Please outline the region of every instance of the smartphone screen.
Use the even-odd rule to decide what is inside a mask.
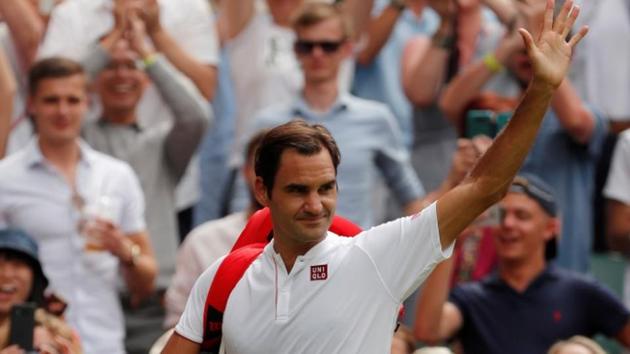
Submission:
[[[33,337],[35,321],[34,317],[36,306],[32,303],[24,303],[12,307],[11,312],[10,345],[17,344],[22,349],[26,351],[33,351]]]

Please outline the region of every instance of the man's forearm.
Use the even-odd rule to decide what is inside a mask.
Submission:
[[[184,174],[189,162],[205,133],[211,115],[209,105],[194,86],[185,82],[186,78],[181,75],[164,57],[158,55],[154,57],[155,62],[146,69],[148,73],[173,114],[174,122],[165,142],[166,155],[173,176],[178,179]]]
[[[157,274],[157,266],[154,260],[146,255],[141,255],[134,265],[123,265],[123,275],[129,291],[135,301],[140,301],[146,298],[152,294],[155,288],[155,278]]]
[[[370,21],[367,31],[367,42],[365,46],[357,56],[357,61],[360,65],[369,66],[388,40],[397,21],[400,15],[403,10],[395,8],[391,6],[386,6],[378,16]]]
[[[28,69],[36,57],[37,51],[45,33],[45,24],[28,0],[4,0],[0,2],[0,12],[3,16],[10,30],[17,48],[20,53],[23,60],[24,69]]]
[[[373,4],[373,0],[344,0],[342,4],[344,13],[351,21],[352,27],[354,34],[355,40],[359,39],[362,34],[366,29],[370,21]]]
[[[219,6],[218,27],[225,38],[221,39],[228,41],[236,37],[244,30],[255,15],[255,7],[254,0],[232,0],[230,1],[220,1]]]
[[[157,50],[165,55],[168,59],[177,69],[191,80],[199,90],[206,100],[211,101],[214,96],[217,78],[217,71],[215,66],[200,62],[184,51],[175,41],[171,35],[167,33],[164,29],[160,28],[150,34],[152,40]]]
[[[17,83],[8,61],[2,48],[0,48],[0,131],[0,160],[5,156],[8,140],[10,134],[13,111],[13,101],[17,91]]]
[[[544,82],[534,79],[529,85],[521,102],[514,113],[512,118],[506,127],[498,136],[470,173],[470,178],[488,181],[487,186],[496,190],[489,194],[500,193],[505,191],[520,168],[533,144],[540,125],[548,107],[554,92],[554,87]]]
[[[436,266],[425,282],[418,295],[414,326],[414,334],[417,339],[428,344],[434,344],[444,339],[445,334],[441,332],[443,327],[443,313],[450,287],[450,278],[452,271],[453,259],[447,259]]]
[[[570,136],[579,143],[586,144],[590,139],[595,128],[595,119],[592,112],[587,109],[570,83],[568,79],[565,79],[554,95],[551,105],[558,118],[560,123]]]
[[[131,236],[126,243],[126,251],[123,255],[119,255],[124,279],[131,296],[134,303],[137,303],[151,295],[155,288],[155,279],[158,271],[158,267],[154,256],[148,244],[148,236],[144,235],[140,237]]]
[[[446,87],[440,100],[440,107],[450,121],[457,125],[460,124],[463,117],[465,107],[480,93],[484,85],[491,79],[494,74],[481,59],[468,67],[453,79],[450,84]]]

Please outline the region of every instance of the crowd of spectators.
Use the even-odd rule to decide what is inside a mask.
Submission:
[[[261,207],[252,195],[254,152],[263,130],[297,118],[327,127],[337,141],[344,161],[338,169],[339,213],[365,229],[398,216],[414,214],[461,181],[514,111],[533,73],[518,27],[539,35],[546,0],[342,0],[258,0],[1,0],[0,5],[0,354],[15,352],[8,339],[11,306],[32,301],[41,309],[35,339],[39,347],[55,346],[58,353],[146,353],[158,338],[177,323],[196,277],[230,249],[251,214]],[[535,143],[521,170],[528,178],[473,224],[455,247],[453,260],[437,268],[420,294],[410,295],[399,332],[395,334],[391,353],[410,353],[426,344],[442,344],[467,352],[506,350],[503,333],[517,327],[523,334],[521,347],[558,353],[570,345],[595,348],[581,336],[610,335],[629,347],[630,267],[621,303],[606,289],[588,279],[593,250],[630,257],[630,46],[630,3],[625,0],[574,1],[582,8],[575,30],[586,24],[591,30],[574,54],[570,74],[555,92]],[[549,294],[560,291],[587,294],[573,302],[591,305],[586,315]],[[555,323],[561,315],[574,322],[560,330],[536,325],[535,312]],[[513,310],[530,313],[526,327],[508,307],[534,300],[538,307]],[[543,213],[514,194],[526,194],[543,208]],[[318,23],[339,14],[340,28]],[[524,259],[529,263],[525,279],[514,265]],[[68,309],[56,312],[45,299],[55,299]],[[505,313],[487,316],[506,300]],[[592,312],[610,311],[610,317],[595,317]],[[539,259],[541,249],[551,258]],[[527,222],[540,228],[532,232]]]

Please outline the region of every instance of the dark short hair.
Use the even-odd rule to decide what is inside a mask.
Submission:
[[[251,160],[255,160],[256,152],[263,138],[269,130],[267,129],[262,129],[252,136],[249,140],[246,147],[245,156],[246,162]]]
[[[342,11],[339,4],[331,4],[323,2],[307,2],[301,6],[299,10],[292,19],[292,27],[294,31],[318,24],[329,19],[338,19],[341,23],[345,39],[353,35],[352,25],[349,20]]]
[[[32,67],[29,72],[28,81],[29,93],[32,95],[36,93],[39,83],[45,79],[58,78],[64,78],[80,74],[83,75],[84,71],[83,67],[77,62],[68,58],[58,57],[51,57],[37,61]]]
[[[270,197],[271,193],[275,181],[275,177],[279,168],[279,163],[283,152],[288,149],[293,149],[300,154],[308,156],[318,154],[323,148],[327,150],[331,157],[336,174],[341,157],[338,147],[334,139],[330,133],[324,126],[317,124],[310,125],[301,119],[297,119],[278,126],[270,130],[264,135],[256,152],[255,163],[255,170],[256,176],[261,177]]]

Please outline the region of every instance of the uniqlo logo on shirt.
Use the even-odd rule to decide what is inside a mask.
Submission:
[[[323,264],[325,265],[315,265],[310,267],[311,271],[310,276],[311,281],[324,280],[328,279],[327,278],[328,273],[327,268],[327,264]]]

